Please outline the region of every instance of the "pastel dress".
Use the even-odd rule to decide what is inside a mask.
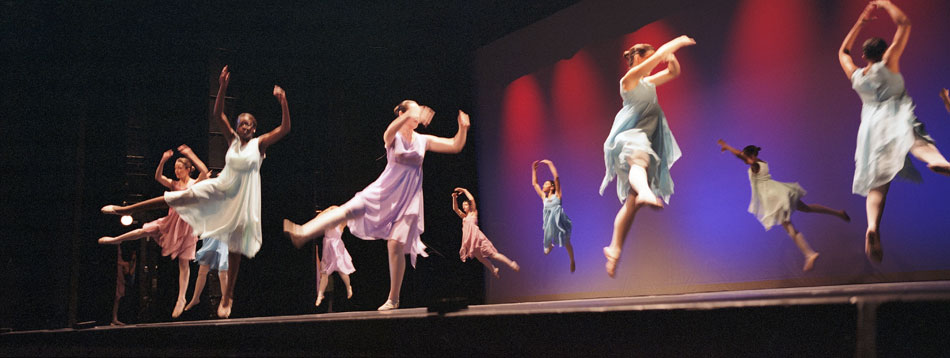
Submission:
[[[386,149],[387,165],[377,180],[372,183],[342,206],[350,215],[347,225],[353,235],[365,240],[373,240],[378,239],[395,240],[405,245],[404,253],[410,255],[411,264],[415,267],[416,256],[428,257],[420,237],[424,230],[424,216],[422,182],[423,176],[422,166],[426,151],[428,136],[415,133],[409,139],[403,138],[402,134],[397,132],[393,141]]]
[[[190,260],[195,259],[195,252],[197,241],[197,237],[193,232],[192,227],[184,220],[180,216],[174,209],[169,208],[167,216],[158,219],[147,223],[141,228],[155,238],[157,244],[162,248],[161,252],[163,256],[169,256],[173,259],[180,258]],[[174,181],[174,190],[184,190],[194,184],[195,180],[189,178],[188,183],[182,184],[178,181]]]
[[[250,258],[254,257],[259,250],[262,242],[261,225],[261,192],[260,169],[263,157],[259,150],[259,138],[255,138],[242,145],[239,138],[234,138],[226,154],[224,168],[217,177],[202,181],[183,191],[166,192],[164,198],[168,205],[176,210],[201,238],[212,238],[225,242],[230,252],[240,253]]]
[[[477,214],[471,214],[462,219],[462,240],[459,252],[459,257],[463,263],[470,258],[478,258],[480,259],[490,257],[497,253],[497,250],[478,226],[477,218]]]
[[[543,199],[543,231],[544,233],[543,246],[546,249],[556,245],[562,247],[570,243],[570,239],[572,230],[572,222],[565,213],[561,204],[561,199],[556,195],[551,195]]]
[[[351,257],[346,249],[342,240],[342,233],[336,226],[326,230],[323,240],[323,244],[321,266],[321,273],[327,275],[336,271],[347,275],[352,274],[355,270]]]
[[[606,172],[600,188],[600,194],[603,195],[605,190],[615,176],[617,180],[617,195],[621,202],[625,201],[631,189],[629,178],[630,166],[627,159],[635,156],[637,152],[646,153],[650,159],[647,171],[650,188],[659,197],[668,203],[674,187],[669,170],[675,162],[681,156],[681,152],[669,127],[663,111],[658,103],[655,85],[642,78],[637,85],[628,91],[621,90],[620,94],[623,100],[623,107],[616,115],[609,134],[604,144],[604,153]]]
[[[748,172],[751,189],[751,199],[748,210],[758,219],[765,229],[769,230],[772,226],[789,221],[791,213],[796,209],[799,199],[807,193],[798,183],[788,183],[772,180],[769,171],[769,167],[766,162],[758,161],[759,168],[758,173],[754,173],[750,167]]]
[[[202,241],[202,246],[197,252],[195,256],[195,261],[202,265],[208,266],[210,270],[223,271],[228,270],[228,247],[226,242],[212,238],[204,238]]]
[[[920,174],[910,162],[908,154],[915,141],[919,139],[930,143],[934,143],[914,113],[915,106],[911,98],[907,95],[902,75],[891,71],[880,61],[871,65],[866,75],[863,69],[857,69],[852,75],[852,88],[858,93],[862,102],[861,121],[858,132],[855,156],[855,171],[852,192],[866,197],[871,189],[888,183],[899,175],[906,179],[917,182],[921,180]]]

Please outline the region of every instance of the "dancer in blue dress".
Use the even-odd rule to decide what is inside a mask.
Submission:
[[[195,260],[199,265],[199,269],[192,297],[184,310],[188,311],[200,302],[200,297],[206,284],[207,275],[209,271],[217,271],[223,298],[224,297],[226,286],[225,284],[228,280],[228,247],[225,241],[212,238],[204,238],[202,241],[202,246],[196,253]]]
[[[621,254],[623,244],[634,219],[637,210],[644,205],[659,207],[663,205],[658,196],[668,203],[673,191],[673,184],[669,170],[681,154],[657,99],[656,87],[671,80],[680,74],[680,66],[673,53],[683,47],[695,44],[694,40],[684,35],[672,40],[655,50],[649,44],[638,44],[623,52],[628,64],[628,70],[620,81],[620,93],[623,100],[623,107],[616,116],[604,146],[606,173],[599,191],[602,196],[612,180],[617,177],[617,195],[623,205],[615,218],[614,229],[610,246],[604,248],[604,254],[607,259],[606,270],[609,276],[613,277]],[[662,62],[667,62],[667,68],[655,74],[650,73]]]
[[[532,162],[532,184],[537,193],[543,201],[543,247],[545,255],[549,254],[555,245],[566,248],[570,259],[570,272],[574,272],[576,267],[573,248],[570,242],[572,230],[572,222],[564,212],[561,204],[562,192],[558,174],[554,164],[549,160],[544,160]],[[546,180],[542,186],[538,184],[537,169],[541,163],[547,164],[553,176],[553,180]]]
[[[908,41],[910,30],[910,21],[900,9],[889,1],[872,1],[863,11],[841,45],[838,55],[842,67],[862,101],[861,122],[858,133],[855,160],[856,164],[852,192],[867,197],[866,204],[868,227],[866,233],[865,252],[871,260],[879,262],[883,259],[879,228],[887,194],[891,182],[897,175],[918,182],[921,176],[909,161],[908,153],[926,163],[929,168],[939,174],[950,175],[950,164],[937,148],[914,114],[914,103],[906,92],[903,78],[899,70],[899,61]],[[859,69],[854,63],[850,51],[858,34],[866,23],[874,19],[872,12],[879,8],[885,10],[897,26],[893,40],[890,46],[881,38],[873,37],[864,42],[862,57],[868,61],[868,66]]]

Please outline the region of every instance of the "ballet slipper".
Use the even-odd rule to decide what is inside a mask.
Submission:
[[[114,319],[110,324],[110,325],[115,326],[125,326],[126,324],[116,319]]]
[[[576,268],[575,261],[572,260],[570,263],[570,272],[573,273],[575,272]]]
[[[188,311],[198,304],[200,301],[199,299],[195,298],[194,298],[185,306],[184,311]]]
[[[353,295],[353,291],[352,286],[347,286],[347,299],[350,299]]]
[[[104,237],[99,238],[98,241],[99,244],[115,244],[116,242],[115,243],[116,238],[114,237],[102,236]]]
[[[803,271],[805,272],[810,271],[813,267],[815,262],[818,258],[819,257],[819,253],[818,252],[814,252],[811,254],[806,256],[805,262],[803,267]]]
[[[381,311],[387,311],[395,309],[397,309],[399,305],[398,301],[397,301],[388,300],[376,310]]]
[[[851,222],[851,218],[850,217],[847,213],[846,211],[842,210],[842,219],[847,222]]]
[[[320,306],[324,298],[324,296],[319,294],[316,300],[314,305],[316,306]]]
[[[495,267],[491,269],[493,276],[496,278],[500,278],[499,271],[501,270],[497,267]]]
[[[544,253],[545,255],[549,254],[552,250],[553,248],[553,244],[552,246],[546,247],[544,247]]]
[[[516,261],[512,261],[511,267],[513,271],[520,272],[520,266]]]
[[[879,233],[869,230],[866,234],[866,241],[865,252],[869,259],[875,262],[881,262],[883,258],[883,251],[881,246]]]
[[[173,310],[172,314],[172,318],[176,318],[180,317],[180,316],[184,310],[184,305],[185,307],[186,301],[183,299],[179,299],[176,304],[176,305]]]
[[[231,312],[232,304],[225,305],[222,299],[222,301],[217,310],[217,316],[220,318],[225,319],[229,318]]]
[[[606,267],[606,271],[609,277],[613,278],[618,264],[619,258],[619,254],[615,255],[612,253],[609,247],[604,247],[603,252],[607,260]]]
[[[938,164],[928,164],[927,167],[934,172],[939,174],[944,175],[950,176],[950,163],[942,163]]]
[[[636,195],[635,204],[636,206],[640,207],[644,206],[648,206],[655,209],[660,209],[664,208],[663,202],[651,192],[646,195]]]
[[[100,209],[101,213],[105,214],[118,215],[120,214],[116,211],[117,206],[115,205],[105,205]]]
[[[284,218],[283,223],[283,231],[286,236],[291,240],[293,245],[297,248],[301,248],[306,242],[299,234],[299,226]]]

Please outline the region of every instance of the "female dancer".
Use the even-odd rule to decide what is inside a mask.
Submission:
[[[146,237],[155,237],[157,242],[162,249],[162,256],[169,256],[173,259],[178,259],[179,269],[179,286],[178,299],[172,313],[172,318],[179,318],[185,307],[185,295],[189,281],[190,269],[189,262],[195,258],[195,250],[197,239],[192,229],[179,215],[174,209],[169,208],[167,216],[161,218],[145,224],[141,228],[130,231],[117,237],[102,237],[97,241],[101,244],[118,244],[125,241],[138,239]],[[184,156],[177,159],[174,166],[177,180],[172,180],[164,176],[162,171],[167,160],[173,156],[173,150],[165,151],[155,172],[155,179],[164,186],[171,190],[184,190],[208,177],[208,170],[204,163],[199,159],[187,145],[180,145],[177,150]],[[200,171],[196,180],[189,177],[196,167]]]
[[[113,308],[112,309],[112,318],[111,325],[116,326],[126,325],[118,319],[118,313],[120,306],[121,299],[126,295],[127,290],[131,290],[133,285],[136,266],[136,252],[132,249],[130,256],[130,260],[126,262],[123,258],[122,249],[122,244],[117,244],[116,286]]]
[[[920,175],[909,161],[908,153],[926,163],[929,168],[939,174],[950,175],[950,165],[937,148],[914,114],[914,103],[906,92],[903,78],[899,71],[899,61],[909,38],[910,21],[900,9],[889,1],[872,1],[863,11],[841,45],[838,56],[842,67],[862,101],[861,122],[859,128],[855,158],[856,166],[852,189],[853,193],[866,196],[866,206],[868,227],[866,233],[865,252],[872,261],[880,262],[883,257],[879,228],[890,182],[898,175],[914,180],[920,180]],[[873,37],[864,42],[862,57],[868,61],[868,66],[859,69],[854,63],[850,51],[857,36],[866,23],[874,19],[871,15],[876,8],[885,9],[897,27],[892,43],[889,47],[883,39]]]
[[[284,231],[297,247],[322,234],[328,229],[346,221],[352,234],[363,239],[387,239],[391,285],[388,299],[378,310],[389,310],[398,308],[401,286],[405,268],[405,255],[409,254],[414,268],[417,255],[427,256],[424,244],[419,240],[424,228],[422,180],[422,165],[426,151],[445,153],[459,153],[465,144],[470,123],[468,115],[460,110],[458,116],[458,130],[453,139],[415,133],[418,124],[428,125],[435,113],[429,108],[420,106],[413,100],[405,100],[395,107],[394,112],[397,118],[391,122],[382,136],[387,153],[387,165],[380,177],[346,203],[341,208],[317,217],[301,226],[284,219]]]
[[[550,160],[545,159],[540,161],[534,161],[532,164],[532,184],[537,193],[543,201],[543,224],[542,226],[544,234],[543,245],[545,255],[549,254],[555,244],[560,247],[565,247],[569,255],[570,261],[570,270],[573,274],[575,270],[575,264],[573,248],[570,242],[572,227],[572,223],[565,213],[561,205],[562,193],[558,175],[555,167]],[[547,164],[553,176],[553,180],[548,180],[544,182],[543,187],[538,184],[537,173],[537,168],[542,163]]]
[[[204,238],[202,241],[202,247],[196,252],[195,261],[199,263],[199,269],[192,298],[183,310],[188,311],[200,302],[200,297],[206,284],[208,272],[212,270],[217,272],[222,295],[224,298],[228,274],[228,247],[226,242],[212,238]]]
[[[846,222],[850,222],[850,218],[844,210],[835,210],[819,204],[806,204],[801,199],[807,192],[797,183],[788,183],[771,180],[768,163],[757,157],[761,148],[753,145],[746,146],[741,152],[720,139],[718,143],[721,147],[721,151],[729,151],[749,166],[749,177],[752,193],[751,201],[748,210],[757,218],[767,231],[776,224],[781,224],[803,254],[805,259],[803,271],[810,271],[820,254],[812,249],[803,236],[792,224],[790,216],[793,211],[812,212],[837,216]]]
[[[499,261],[507,265],[514,271],[520,271],[520,267],[518,264],[499,252],[483,233],[478,226],[478,213],[474,198],[466,188],[454,188],[452,195],[452,210],[463,220],[462,233],[462,240],[459,255],[462,262],[474,257],[490,270],[495,277],[499,278],[499,268],[493,265],[489,258]],[[463,201],[461,211],[458,206],[458,194],[464,194],[468,200]]]
[[[680,67],[674,53],[683,47],[695,44],[694,40],[684,35],[672,40],[655,50],[649,44],[636,44],[623,53],[629,68],[620,81],[620,88],[624,106],[615,117],[610,133],[604,145],[606,173],[600,188],[602,196],[610,181],[617,176],[617,195],[623,205],[616,216],[611,244],[603,250],[607,259],[606,270],[610,277],[614,276],[623,245],[636,213],[644,205],[663,207],[657,195],[668,202],[673,190],[673,183],[668,170],[682,154],[670,130],[664,114],[657,101],[656,86],[666,83],[680,74]],[[666,69],[655,74],[650,74],[662,61],[667,63]]]
[[[230,74],[226,65],[219,76],[219,88],[214,107],[213,117],[217,118],[227,140],[231,143],[226,155],[226,164],[219,176],[199,183],[185,190],[166,192],[164,196],[154,198],[128,206],[107,205],[101,209],[103,213],[123,215],[146,210],[172,207],[191,225],[195,233],[200,233],[202,238],[211,237],[228,242],[229,260],[227,288],[218,308],[218,316],[224,318],[229,317],[232,306],[233,292],[242,255],[252,258],[261,247],[260,200],[260,166],[267,148],[289,133],[291,125],[285,91],[278,86],[274,86],[273,95],[279,100],[282,110],[282,120],[280,126],[268,133],[255,137],[257,122],[255,117],[248,113],[238,115],[237,130],[233,129],[223,111],[224,101]]]
[[[353,292],[349,277],[355,270],[351,257],[346,249],[342,240],[342,234],[346,224],[344,223],[327,229],[323,239],[323,259],[320,261],[320,253],[316,251],[317,263],[317,267],[319,276],[318,285],[318,295],[314,306],[320,306],[324,298],[324,293],[328,283],[329,275],[336,271],[345,285],[347,292],[347,299],[352,298]],[[318,214],[318,217],[338,208],[339,207],[334,205],[329,207]]]

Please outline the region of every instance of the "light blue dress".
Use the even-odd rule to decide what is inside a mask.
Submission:
[[[199,263],[199,265],[208,265],[210,270],[224,271],[228,270],[228,247],[226,242],[210,238],[204,238],[202,241],[202,247],[196,252],[195,261]]]
[[[851,75],[852,87],[862,99],[861,123],[858,131],[855,158],[855,171],[852,192],[866,197],[871,189],[891,182],[897,175],[918,183],[921,179],[920,174],[909,161],[908,153],[917,138],[933,143],[923,126],[917,119],[914,113],[915,106],[912,100],[906,93],[903,76],[899,73],[893,73],[881,62],[871,64],[867,75],[863,73],[864,69],[858,69]]]
[[[564,212],[562,207],[560,198],[556,195],[551,195],[543,200],[543,228],[544,236],[543,247],[546,249],[551,247],[555,244],[560,247],[569,244],[572,230],[572,222]]]
[[[604,144],[604,153],[606,172],[600,188],[601,196],[615,176],[617,177],[617,196],[623,203],[631,189],[628,177],[630,168],[627,159],[639,151],[647,153],[651,158],[647,171],[650,187],[656,195],[668,203],[673,191],[673,183],[669,170],[677,159],[681,157],[681,152],[670,130],[665,116],[658,102],[655,85],[643,79],[630,91],[620,91],[624,106],[616,115],[609,135]]]

